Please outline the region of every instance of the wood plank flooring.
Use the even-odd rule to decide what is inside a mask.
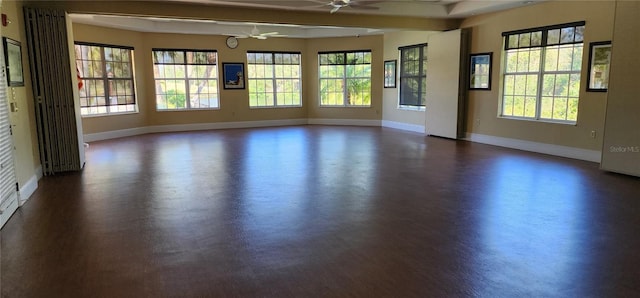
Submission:
[[[90,143],[84,171],[42,178],[35,194],[10,220],[1,232],[2,297],[469,297],[587,297],[640,296],[640,179],[599,171],[598,164],[472,143],[435,138],[391,129],[362,127],[297,126],[273,128],[226,130],[147,135]]]

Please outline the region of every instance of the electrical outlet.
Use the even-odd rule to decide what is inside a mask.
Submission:
[[[592,130],[590,134],[591,138],[596,138],[596,131],[594,130]]]

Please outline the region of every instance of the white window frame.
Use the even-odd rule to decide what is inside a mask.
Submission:
[[[253,51],[247,51],[247,72],[249,100],[249,104],[250,108],[296,108],[302,106],[302,76],[301,61],[302,57],[300,52],[275,52]],[[271,94],[273,97],[273,104],[260,104],[252,105],[252,96],[259,94],[258,92],[252,92],[252,82],[263,82],[271,85]],[[278,103],[281,96],[284,97],[284,91],[278,90],[278,81],[287,81],[297,86],[298,91],[297,93],[300,103],[298,104],[280,104]],[[251,76],[253,72],[251,68],[255,65],[271,65],[271,76],[262,78],[252,77]],[[277,73],[277,66],[297,66],[297,77],[279,77]],[[292,59],[297,60],[297,64],[293,63],[279,63],[277,58],[280,54],[280,60],[283,55],[293,55],[298,58],[290,57]],[[270,56],[269,62],[258,63],[252,59],[252,55],[266,55]],[[266,96],[269,92],[263,92]]]
[[[81,83],[80,94],[80,108],[82,117],[110,116],[110,115],[138,113],[134,75],[135,71],[133,58],[134,54],[134,47],[124,46],[82,42],[74,42],[74,48],[76,55],[76,67],[78,72],[79,86]],[[107,65],[110,61],[106,59],[105,50],[107,48],[112,50],[122,50],[127,51],[128,60],[122,63],[127,63],[130,75],[129,77],[120,77],[110,76]],[[111,94],[113,91],[112,81],[129,81],[131,86],[131,94],[126,93],[123,95]],[[105,97],[103,105],[93,104],[82,104],[89,101],[89,99],[82,100],[95,95],[97,86],[93,83],[101,83]],[[98,47],[100,50],[100,60],[92,60],[82,54],[82,47]],[[88,68],[84,68],[90,63],[100,63],[100,67],[102,74],[99,76],[92,76],[88,73]],[[95,88],[88,88],[91,84]],[[86,92],[88,96],[81,96]],[[121,95],[124,99],[124,103],[122,103]],[[80,48],[81,54],[77,55]],[[127,103],[127,97],[131,98]]]
[[[499,117],[514,119],[567,124],[575,124],[577,121],[582,68],[585,22],[569,23],[521,30],[506,32],[502,34],[504,38],[503,65],[501,79]],[[571,49],[571,61],[569,69],[558,70],[560,52]],[[566,95],[556,94],[558,89],[557,81],[559,76],[568,77]],[[554,109],[558,103],[561,107],[563,101],[567,101],[564,105],[564,119],[555,115]],[[522,108],[522,114],[515,114],[516,100],[523,100]],[[545,88],[545,78],[552,78],[553,82],[552,88]],[[531,58],[538,59],[538,68],[531,69]],[[522,68],[520,57],[529,57],[526,63],[526,69]],[[516,57],[516,67],[509,63],[509,57]],[[551,111],[549,115],[542,115],[549,108],[548,101],[551,101]],[[555,53],[555,65],[553,60],[546,59]],[[575,106],[575,113],[570,113],[570,105]],[[516,89],[523,89],[524,94],[517,94]],[[550,62],[555,69],[546,70]],[[528,106],[527,102],[535,101],[535,105]],[[552,89],[553,94],[544,93]],[[533,115],[529,110],[534,107]],[[506,90],[512,86],[514,90]],[[523,83],[524,87],[518,87]],[[511,107],[510,113],[507,108]]]
[[[154,101],[157,111],[182,111],[205,110],[216,110],[220,109],[219,73],[218,72],[218,55],[216,50],[186,49],[178,49],[152,48],[152,55],[154,70],[155,99]],[[158,81],[184,81],[185,97],[185,107],[183,108],[159,108],[158,99],[162,94],[158,94]],[[215,89],[213,93],[216,95],[215,100],[215,105],[212,107],[192,107],[191,100],[190,81],[214,81]],[[184,78],[173,77],[171,78],[157,78],[155,75],[155,69],[156,65],[165,65],[184,66]],[[161,63],[155,61],[155,52],[167,52],[165,51],[176,52],[181,52],[184,56],[184,63]],[[189,66],[204,66],[202,65],[211,66],[215,78],[197,77],[189,77]],[[215,63],[191,63],[187,61],[187,53],[211,53],[215,54]]]
[[[371,50],[357,50],[353,51],[343,51],[321,52],[318,53],[318,76],[319,80],[318,89],[318,102],[321,107],[347,107],[366,108],[371,107],[372,94],[371,91],[371,68],[369,68],[369,76],[347,76],[347,67],[350,65],[368,65],[371,67],[373,58]],[[369,96],[369,104],[350,104],[348,100],[349,88],[346,88],[348,80],[369,80],[369,88],[368,92]],[[342,104],[323,104],[323,96],[322,89],[323,81],[336,81],[340,80],[342,84]],[[321,68],[326,65],[335,66],[342,66],[342,70],[341,73],[336,72],[336,76],[327,77],[322,77],[322,72]],[[343,61],[340,63],[323,64],[321,55],[343,55]],[[349,63],[347,60],[347,55],[352,54],[360,55],[358,54],[368,55],[370,61],[366,62],[366,55],[363,63]]]
[[[421,44],[399,47],[398,49],[400,53],[399,66],[399,84],[398,107],[399,109],[423,111],[425,110],[426,102],[426,80],[426,69],[425,65],[427,60],[427,50],[428,44],[425,43]],[[418,92],[419,96],[419,101],[423,104],[412,105],[414,104],[403,104],[403,93],[405,86],[404,81],[409,78],[418,78],[419,82]],[[418,68],[419,75],[412,75],[410,76],[406,75],[406,67],[408,66],[405,62],[405,50],[411,50],[416,48],[420,51],[418,63]],[[425,87],[425,91],[421,89]],[[420,97],[424,96],[424,98]]]

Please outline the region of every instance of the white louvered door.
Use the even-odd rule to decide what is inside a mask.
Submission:
[[[13,142],[11,132],[11,125],[9,117],[6,69],[4,59],[0,59],[0,141],[0,227],[2,227],[15,211],[18,208],[19,202],[13,154]],[[0,46],[0,57],[4,57],[3,49]]]

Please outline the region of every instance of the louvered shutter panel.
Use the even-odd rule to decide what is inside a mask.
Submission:
[[[13,155],[13,145],[11,133],[11,125],[9,117],[7,93],[6,69],[3,60],[0,64],[1,71],[0,80],[0,228],[4,224],[18,207],[18,201],[17,182],[15,174],[15,169]],[[4,57],[3,50],[0,50],[0,57]]]

